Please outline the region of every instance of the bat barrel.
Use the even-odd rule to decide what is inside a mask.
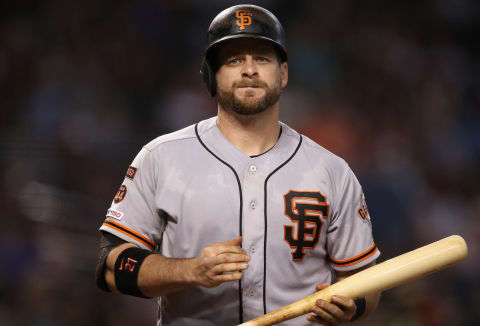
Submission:
[[[406,253],[359,272],[303,299],[290,304],[279,309],[244,323],[238,326],[260,326],[271,325],[300,316],[309,312],[317,299],[331,301],[331,296],[336,295],[354,298],[362,297],[370,293],[384,291],[427,275],[463,261],[467,257],[468,251],[467,246],[463,238],[457,235],[453,235],[415,250]]]

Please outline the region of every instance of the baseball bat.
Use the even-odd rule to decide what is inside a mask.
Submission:
[[[307,297],[244,323],[238,326],[260,326],[273,325],[308,313],[318,298],[331,302],[332,295],[344,296],[354,299],[359,298],[371,293],[384,291],[419,278],[453,265],[460,262],[466,258],[468,251],[467,246],[463,238],[457,235],[453,235],[396,257],[361,271]]]

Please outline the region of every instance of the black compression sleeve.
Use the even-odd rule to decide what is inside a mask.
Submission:
[[[105,291],[111,291],[106,282],[105,277],[106,260],[110,252],[116,247],[127,242],[122,239],[110,233],[101,231],[100,245],[97,257],[96,272],[96,283],[99,288]]]

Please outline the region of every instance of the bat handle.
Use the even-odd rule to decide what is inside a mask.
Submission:
[[[305,298],[300,301],[292,303],[270,313],[263,315],[239,325],[237,326],[264,326],[273,325],[283,321],[289,320],[305,314],[309,313],[311,309],[315,304],[318,299],[322,299],[326,301],[331,302],[332,293],[331,289],[335,287],[335,284],[332,285],[313,294]]]

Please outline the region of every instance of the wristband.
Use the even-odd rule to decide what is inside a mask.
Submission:
[[[138,286],[138,276],[140,268],[145,258],[152,254],[150,251],[134,247],[130,247],[121,252],[116,260],[114,268],[115,284],[118,291],[124,294],[130,295],[143,298],[149,298],[141,292]]]
[[[356,305],[356,311],[351,320],[352,321],[353,321],[359,318],[365,313],[366,307],[366,302],[365,298],[357,298],[359,299],[355,299],[354,301]]]

